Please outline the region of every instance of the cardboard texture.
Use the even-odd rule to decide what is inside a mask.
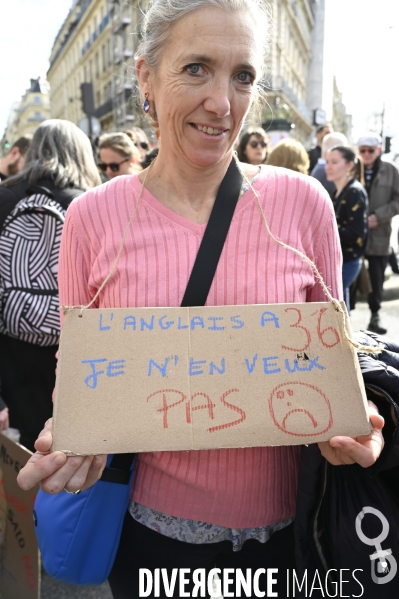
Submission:
[[[24,491],[17,486],[16,478],[19,471],[26,463],[32,454],[28,450],[0,433],[0,596],[4,599],[38,599],[40,595],[40,558],[34,530],[33,513],[34,499],[38,491],[38,487],[30,491]]]
[[[354,436],[369,433],[371,429],[366,412],[366,397],[355,351],[344,336],[342,315],[328,303],[179,308],[102,309],[68,311],[61,334],[54,412],[54,449],[83,455],[88,454],[306,444],[329,439],[336,434]]]

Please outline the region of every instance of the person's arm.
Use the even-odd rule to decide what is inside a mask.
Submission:
[[[326,442],[318,443],[319,448],[323,456],[333,465],[341,465],[357,463],[364,467],[372,466],[377,460],[384,446],[382,431],[384,420],[378,413],[377,407],[370,402],[369,407],[370,421],[373,427],[372,433],[368,436],[353,438],[342,436],[336,436]],[[315,263],[333,297],[337,299],[342,299],[342,258],[338,233],[334,213],[331,206],[326,202],[326,198],[320,197],[320,202],[324,202],[325,213],[323,217],[324,227],[319,232],[320,242],[314,246]],[[315,279],[315,284],[309,292],[307,302],[328,301],[326,295],[319,282]],[[315,213],[314,218],[318,217]]]
[[[399,172],[396,166],[387,163],[386,167],[391,168],[393,175],[392,189],[382,187],[382,188],[377,190],[377,193],[383,193],[385,188],[390,195],[385,204],[373,210],[379,224],[384,224],[389,222],[395,215],[399,214]]]
[[[68,491],[85,490],[94,484],[100,477],[106,462],[106,456],[67,457],[62,451],[51,452],[52,438],[52,418],[46,424],[35,444],[36,451],[19,473],[17,480],[22,489],[27,490],[39,483],[44,491],[52,494],[60,492],[66,487]],[[88,286],[89,272],[89,255],[88,248],[82,246],[78,238],[73,221],[76,205],[71,205],[67,212],[61,243],[59,266],[60,305],[66,305],[71,306],[88,304],[91,299]]]

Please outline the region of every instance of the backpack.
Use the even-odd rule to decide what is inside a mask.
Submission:
[[[60,331],[58,289],[58,265],[61,235],[66,211],[55,199],[51,191],[43,187],[35,186],[27,190],[28,196],[20,200],[6,218],[0,233],[0,333],[27,342],[41,346],[58,345]]]

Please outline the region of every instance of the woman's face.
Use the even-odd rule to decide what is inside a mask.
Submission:
[[[354,164],[353,162],[347,162],[340,152],[332,150],[327,155],[325,169],[326,175],[328,180],[333,182],[338,181],[342,179],[350,173],[353,168]]]
[[[148,89],[151,102],[155,103],[162,143],[160,152],[169,160],[173,159],[195,168],[213,166],[229,156],[242,126],[243,120],[252,102],[259,65],[259,48],[253,36],[254,24],[245,13],[230,13],[213,7],[199,9],[181,19],[171,29],[169,42],[163,50],[161,63],[155,73],[150,73],[148,79]]]
[[[264,163],[266,156],[267,148],[267,144],[261,136],[255,134],[250,136],[244,152],[246,157],[249,164],[255,165],[259,165]]]
[[[117,152],[110,148],[102,148],[100,151],[100,163],[105,166],[106,164],[106,169],[102,171],[105,172],[109,179],[122,175],[128,175],[134,172],[132,168],[134,163],[134,158],[129,158],[127,159]]]

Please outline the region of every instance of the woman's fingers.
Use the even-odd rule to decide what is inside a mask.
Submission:
[[[39,484],[44,491],[51,494],[57,494],[65,488],[70,491],[85,490],[94,484],[100,477],[106,462],[106,456],[79,456],[67,457],[63,452],[56,452],[45,455],[37,452],[30,458],[25,467],[20,470],[17,479],[19,485],[23,490],[28,490]]]
[[[50,452],[52,443],[52,418],[46,421],[44,428],[39,434],[39,436],[35,443],[35,448],[38,452],[42,453],[46,453]]]
[[[55,452],[51,454],[44,455],[40,453],[36,453],[32,456],[24,467],[20,471],[17,478],[18,485],[24,490],[29,490],[42,481],[52,475],[66,463],[67,458],[65,454],[61,452]]]
[[[20,487],[26,491],[39,484],[44,491],[51,494],[57,494],[65,488],[69,491],[85,490],[91,486],[99,479],[106,464],[106,455],[92,456],[76,456],[68,457],[61,451],[51,453],[52,437],[52,419],[49,418],[35,443],[35,447],[37,451],[20,471],[17,480]]]
[[[373,427],[373,431],[370,435],[353,438],[341,436],[335,436],[328,442],[319,443],[319,447],[322,454],[332,465],[346,465],[356,463],[366,468],[374,464],[378,458],[384,446],[384,440],[382,430],[384,423],[383,417],[379,415],[377,407],[371,402],[369,402],[369,409],[370,421]]]
[[[101,455],[99,456],[87,456],[79,468],[74,473],[65,486],[68,491],[86,490],[90,487],[100,478],[106,463],[106,455]]]
[[[106,456],[75,456],[73,457],[68,457],[64,465],[45,479],[46,480],[42,480],[41,487],[43,491],[52,494],[58,493],[65,488],[69,491],[86,490],[97,481],[101,474],[106,462]]]
[[[85,490],[94,484],[101,476],[104,469],[106,465],[107,455],[97,455],[93,456],[93,460],[90,466],[87,476],[85,484],[82,489]]]

